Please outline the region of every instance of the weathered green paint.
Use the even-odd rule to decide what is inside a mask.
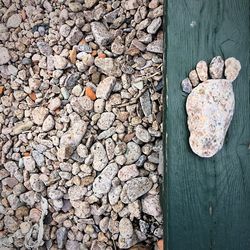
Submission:
[[[167,107],[165,117],[165,131],[168,135],[166,151],[166,175],[164,191],[165,223],[165,249],[174,250],[246,250],[250,249],[250,151],[248,147],[250,143],[250,104],[249,97],[250,93],[249,72],[249,43],[250,35],[249,18],[250,0],[166,0],[165,8],[165,44],[165,63],[168,86],[166,91],[168,98],[166,102]],[[222,150],[210,159],[203,159],[192,153],[188,143],[189,132],[187,128],[185,107],[186,95],[181,91],[180,84],[200,59],[210,61],[216,55],[220,55],[224,58],[232,56],[241,61],[242,69],[239,76],[234,84],[236,103],[235,113]]]

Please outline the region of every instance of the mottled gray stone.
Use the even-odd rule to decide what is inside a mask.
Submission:
[[[156,217],[162,214],[161,213],[160,199],[159,195],[148,195],[142,199],[142,211],[147,214],[152,215],[150,216]]]
[[[10,60],[10,55],[8,49],[4,47],[0,47],[0,56],[1,54],[0,59],[0,65],[2,65],[8,63]]]
[[[100,46],[105,46],[111,43],[111,42],[113,38],[112,36],[104,25],[103,23],[99,22],[92,22],[91,24],[91,28],[93,35],[95,38],[96,43]]]
[[[86,132],[87,128],[87,123],[81,120],[73,123],[67,132],[63,134],[60,140],[60,147],[69,145],[70,146],[74,148],[78,146]]]
[[[188,94],[191,93],[192,89],[192,85],[190,80],[188,79],[190,78],[185,78],[182,82],[181,84],[183,92],[188,93]]]
[[[96,90],[96,97],[99,98],[106,100],[108,99],[116,83],[116,78],[111,76],[106,78],[99,83]]]
[[[101,130],[105,130],[109,129],[112,125],[115,119],[115,114],[111,112],[105,112],[103,113],[102,113],[100,118],[99,119],[97,123],[97,125]]]
[[[132,238],[133,232],[133,226],[131,222],[128,218],[122,218],[119,223],[119,230],[121,237],[128,239],[128,238]]]
[[[137,161],[139,158],[141,154],[141,149],[139,145],[134,142],[129,142],[128,141],[125,155],[126,159],[126,164],[131,164]]]
[[[66,40],[69,44],[73,46],[74,45],[75,45],[83,38],[83,34],[79,28],[75,26],[71,31],[69,35],[66,39]]]
[[[95,170],[100,171],[107,165],[108,161],[108,160],[105,148],[104,147],[100,142],[96,142],[91,148],[91,153],[92,153],[94,158],[93,161],[93,167]]]
[[[142,125],[138,125],[136,128],[136,137],[143,142],[147,143],[148,142],[151,140],[151,137],[149,133]]]
[[[215,57],[214,57],[210,63],[209,68],[209,72],[212,79],[221,79],[223,77],[224,65],[224,61],[221,56],[217,56]]]
[[[126,204],[136,201],[137,199],[148,192],[151,188],[153,184],[151,180],[149,178],[145,177],[137,177],[126,182],[123,187],[120,197],[122,202]]]
[[[111,187],[112,180],[116,175],[118,171],[118,165],[115,163],[111,163],[105,167],[102,171],[95,179],[93,185],[93,189],[94,193],[98,196],[108,193]]]
[[[62,249],[64,246],[67,239],[67,229],[65,227],[61,227],[57,229],[56,235],[57,245],[59,249]]]
[[[148,116],[152,114],[152,103],[150,97],[149,91],[145,91],[140,98],[140,102],[142,109],[143,112],[145,116]]]

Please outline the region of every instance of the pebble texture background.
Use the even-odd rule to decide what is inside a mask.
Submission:
[[[159,199],[160,184],[163,173],[162,158],[162,72],[163,34],[162,30],[163,0],[112,0],[108,1],[86,0],[73,1],[63,0],[56,1],[26,0],[22,1],[0,0],[0,7],[0,182],[0,249],[35,249],[39,247],[50,249],[104,249],[128,249],[140,242],[144,245],[152,246],[163,235],[162,216]]]

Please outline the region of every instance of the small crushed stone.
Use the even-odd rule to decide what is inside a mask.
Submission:
[[[162,94],[163,33],[162,29],[163,15],[163,0],[142,1],[138,0],[98,1],[94,0],[76,1],[33,1],[29,0],[19,1],[2,0],[0,4],[0,179],[1,196],[0,201],[0,249],[88,249],[95,250],[128,249],[137,245],[151,246],[163,236],[163,218],[161,210],[159,194],[162,177]]]

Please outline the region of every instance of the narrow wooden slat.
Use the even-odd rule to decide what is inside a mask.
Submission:
[[[249,148],[250,140],[250,117],[249,46],[250,33],[249,20],[250,0],[167,0],[165,7],[165,41],[166,45],[165,50],[166,74],[168,83],[166,96],[165,131],[167,135],[166,158],[166,174],[164,192],[165,221],[166,225],[165,249],[174,250],[201,250],[205,249],[226,250],[250,250],[250,152]],[[185,108],[186,95],[181,92],[180,84],[199,60],[205,60],[209,62],[213,57],[219,55],[226,58],[233,56],[241,62],[242,68],[239,76],[234,84],[236,103],[235,113],[222,150],[211,159],[203,159],[193,154],[188,144],[188,133]]]

